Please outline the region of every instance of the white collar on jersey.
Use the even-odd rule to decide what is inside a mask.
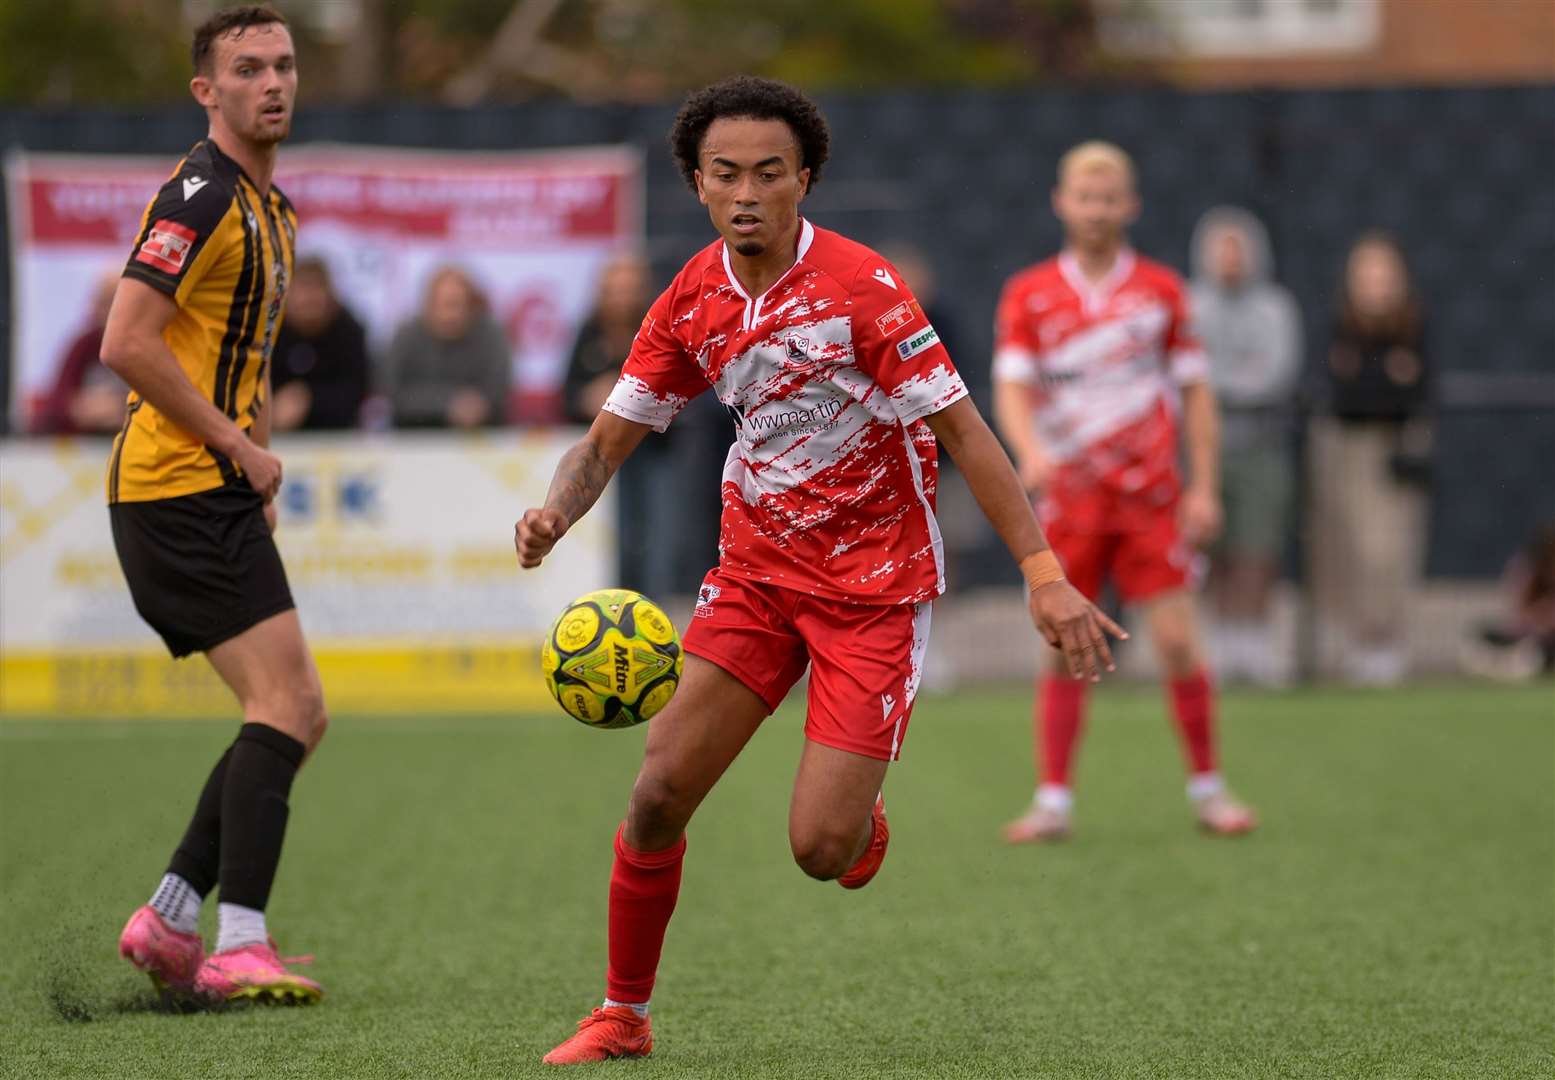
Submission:
[[[734,289],[745,301],[743,329],[750,330],[759,320],[764,299],[802,263],[814,240],[814,228],[807,219],[801,218],[796,257],[793,265],[758,297],[752,299],[741,285],[732,268],[729,248],[726,242],[722,245],[722,259],[727,278]]]
[[[1066,249],[1059,256],[1058,264],[1060,271],[1066,282],[1082,300],[1082,306],[1087,313],[1092,313],[1102,308],[1115,292],[1133,273],[1137,260],[1131,247],[1122,247],[1112,267],[1104,277],[1093,285],[1086,277],[1072,251]]]

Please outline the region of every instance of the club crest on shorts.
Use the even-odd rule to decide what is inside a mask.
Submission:
[[[694,611],[693,617],[705,618],[713,616],[713,603],[722,592],[719,586],[704,582],[700,587]]]

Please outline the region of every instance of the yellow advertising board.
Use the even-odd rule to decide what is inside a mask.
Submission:
[[[336,713],[526,712],[550,706],[539,671],[538,646],[551,620],[574,596],[613,584],[614,546],[612,499],[603,499],[538,571],[520,571],[511,544],[513,522],[524,507],[542,502],[553,468],[577,431],[479,435],[283,437],[278,447],[286,466],[277,536],[297,606],[320,669],[329,708]],[[134,611],[113,548],[100,482],[108,444],[94,440],[16,441],[0,442],[0,716],[213,716],[233,710],[233,699],[202,658],[173,661]]]

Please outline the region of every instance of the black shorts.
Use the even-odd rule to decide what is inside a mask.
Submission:
[[[241,479],[234,485],[169,499],[112,504],[109,509],[114,544],[137,611],[164,641],[175,658],[208,650],[294,605],[280,556],[265,520],[261,497]]]

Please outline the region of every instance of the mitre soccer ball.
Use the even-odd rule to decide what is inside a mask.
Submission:
[[[548,689],[568,715],[590,727],[608,729],[627,727],[646,721],[660,711],[675,692],[683,667],[683,653],[675,627],[661,609],[639,593],[619,588],[591,592],[570,603],[553,625],[541,649],[542,669]]]

